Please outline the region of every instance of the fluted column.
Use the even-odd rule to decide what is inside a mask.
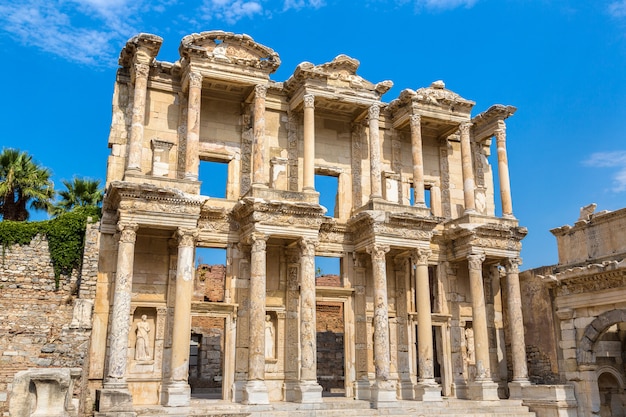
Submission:
[[[470,140],[470,131],[471,123],[465,122],[460,124],[460,136],[461,148],[462,166],[464,198],[465,208],[465,212],[468,213],[475,212],[475,183],[472,159],[472,154]]]
[[[485,259],[484,253],[477,254],[473,253],[467,256],[469,271],[470,290],[472,302],[472,322],[474,337],[474,345],[476,364],[476,374],[474,383],[470,385],[469,392],[471,399],[482,400],[498,400],[497,386],[491,378],[489,344],[487,324],[487,316],[483,283],[482,268],[482,264]]]
[[[303,172],[303,191],[311,191],[315,190],[314,181],[315,136],[314,113],[314,105],[315,97],[310,94],[304,95],[304,149]]]
[[[513,217],[512,202],[509,174],[508,160],[506,148],[506,124],[502,121],[498,121],[498,129],[495,130],[496,143],[497,147],[498,167],[498,171],[502,210],[503,217]]]
[[[263,85],[256,85],[255,88],[253,129],[254,133],[253,164],[253,184],[266,186],[269,182],[269,178],[267,174],[266,159],[265,119],[265,109],[267,86]]]
[[[381,166],[380,145],[379,119],[380,113],[380,108],[379,104],[373,104],[369,109],[369,128],[370,150],[370,168],[371,186],[370,199],[377,198],[382,198]]]
[[[268,237],[259,233],[254,233],[251,237],[251,260],[249,294],[249,332],[248,355],[248,381],[245,388],[245,396],[244,401],[249,404],[269,404],[269,397],[267,387],[265,383],[265,326],[266,304],[266,242]]]
[[[376,407],[386,407],[391,406],[396,399],[395,381],[390,380],[390,351],[389,328],[388,305],[387,279],[386,268],[386,253],[390,250],[389,246],[374,244],[366,248],[371,257],[374,286],[374,315],[373,319],[374,335],[374,354],[375,376],[376,380],[372,390],[372,399]]]
[[[441,389],[434,380],[434,355],[432,329],[432,314],[429,273],[428,268],[428,259],[431,254],[431,250],[421,249],[416,249],[414,256],[416,267],[416,281],[418,332],[418,353],[419,373],[418,384],[416,388],[416,399],[424,401],[434,401],[441,400]]]
[[[140,171],[143,141],[144,135],[145,113],[147,82],[149,71],[149,65],[142,63],[135,63],[133,70],[134,81],[133,104],[131,122],[131,129],[130,133],[127,166],[127,171]]]
[[[521,301],[521,295],[519,277],[519,266],[521,263],[521,258],[510,258],[505,261],[508,317],[511,339],[511,353],[513,372],[513,385],[529,385],[525,346],[524,330]],[[521,390],[511,389],[511,395],[521,399]]]
[[[299,402],[307,403],[318,402],[322,402],[322,388],[317,382],[317,358],[316,335],[316,299],[315,276],[315,251],[316,241],[305,239],[300,240],[301,257],[300,304],[300,344],[301,356],[300,381],[296,389],[296,397]]]
[[[199,146],[200,124],[201,99],[202,79],[202,75],[195,72],[191,72],[188,75],[189,80],[188,91],[187,128],[185,155],[185,179],[194,180],[198,180],[199,160]]]
[[[138,228],[137,223],[118,223],[119,237],[112,312],[110,320],[109,341],[107,372],[100,395],[100,400],[98,406],[98,411],[105,412],[114,408],[120,411],[132,411],[132,397],[128,388],[126,376],[130,322],[131,299],[136,232]]]
[[[417,114],[413,114],[410,118],[411,141],[413,169],[413,183],[414,201],[413,205],[417,207],[426,207],[425,201],[424,180],[423,149],[422,143],[421,120],[421,116]]]
[[[128,339],[130,327],[130,307],[132,287],[135,242],[138,225],[134,223],[119,223],[118,228],[120,233],[119,237],[118,250],[112,313],[110,322],[109,343],[109,356],[107,376],[105,386],[110,384],[126,386],[126,371],[128,351]]]
[[[176,236],[178,243],[174,312],[174,325],[172,333],[172,350],[170,370],[170,381],[164,389],[164,398],[166,406],[189,406],[191,391],[188,381],[189,359],[189,344],[191,333],[191,301],[193,290],[195,241],[198,233],[192,229],[177,229]]]

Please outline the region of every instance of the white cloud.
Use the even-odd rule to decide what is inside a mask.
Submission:
[[[618,1],[615,1],[609,4],[608,9],[609,15],[610,13],[613,17],[620,18],[626,17],[626,0],[622,0]]]
[[[419,8],[423,8],[433,10],[447,10],[456,8],[461,7],[469,8],[473,6],[478,0],[416,0],[416,6]]]
[[[626,151],[615,151],[613,152],[601,152],[593,153],[587,160],[583,161],[584,165],[597,168],[617,168],[617,172],[613,176],[613,180],[614,186],[612,190],[615,192],[621,192],[626,191]]]
[[[12,4],[0,6],[0,30],[7,32],[22,43],[62,57],[68,60],[90,65],[98,65],[113,59],[116,54],[110,41],[118,34],[104,28],[83,27],[73,26],[76,17],[72,15],[72,8],[62,8],[61,4],[44,0],[27,0]]]
[[[204,0],[201,8],[201,12],[204,20],[219,19],[224,19],[227,23],[232,24],[245,17],[252,18],[254,15],[263,14],[263,7],[259,2],[251,0],[250,1],[238,0]]]
[[[301,9],[307,7],[311,7],[317,9],[321,8],[321,7],[325,6],[324,0],[285,0],[283,10],[296,9]]]

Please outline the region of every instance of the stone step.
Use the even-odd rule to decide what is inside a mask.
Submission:
[[[426,417],[433,416],[460,417],[535,417],[535,413],[529,411],[528,407],[521,405],[521,401],[511,400],[502,400],[495,402],[448,399],[435,403],[411,401],[397,401],[396,406],[387,408],[373,409],[368,401],[351,400],[343,398],[325,398],[324,402],[316,404],[276,403],[252,406],[212,400],[192,400],[190,407],[170,408],[154,406],[136,407],[137,417],[370,417],[384,416],[397,417]]]

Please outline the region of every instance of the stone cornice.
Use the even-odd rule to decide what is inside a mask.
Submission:
[[[566,285],[571,286],[584,286],[593,281],[616,278],[620,277],[626,281],[626,258],[619,261],[606,261],[600,264],[596,263],[592,263],[587,265],[569,268],[550,275],[538,275],[545,284],[551,287]]]
[[[130,68],[135,63],[139,63],[151,65],[154,63],[154,60],[159,51],[163,41],[163,39],[156,35],[144,33],[141,33],[128,40],[125,46],[122,50],[118,61],[119,65],[125,68]]]
[[[498,122],[501,122],[511,116],[516,112],[517,108],[510,105],[505,105],[497,104],[492,106],[487,110],[479,114],[472,118],[472,130],[476,139],[480,141],[485,138],[493,136],[495,131],[499,126]]]

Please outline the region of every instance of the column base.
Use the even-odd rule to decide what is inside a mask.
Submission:
[[[418,382],[415,388],[415,399],[418,401],[431,402],[442,401],[441,390],[441,386],[437,384],[433,381],[428,381]]]
[[[246,382],[244,390],[244,397],[243,404],[256,405],[269,404],[269,394],[268,389],[264,381],[255,380]]]
[[[295,387],[295,401],[299,403],[318,403],[322,402],[322,394],[323,388],[315,381],[302,381],[297,383]]]
[[[162,395],[163,401],[163,405],[170,407],[184,407],[190,405],[191,389],[188,383],[171,383],[164,387]]]
[[[473,400],[488,401],[495,401],[499,400],[498,391],[498,384],[490,380],[483,381],[476,381],[468,383],[468,393],[469,399]]]
[[[367,380],[359,380],[354,382],[353,386],[354,388],[354,398],[357,400],[370,400],[371,396],[371,383]]]
[[[415,386],[412,381],[408,380],[406,381],[399,381],[397,385],[397,398],[403,400],[413,400],[414,398]]]
[[[397,401],[396,390],[396,381],[379,381],[377,380],[374,384],[371,389],[371,398],[372,404],[374,408],[389,408],[398,407],[400,403]]]
[[[133,416],[136,415],[133,411],[133,407],[132,396],[126,385],[124,383],[119,387],[106,387],[96,391],[96,409],[103,416],[121,416],[126,417],[126,413]]]
[[[286,381],[283,385],[283,395],[284,401],[289,402],[295,402],[296,400],[296,395],[295,390],[298,383],[297,381]]]
[[[513,381],[508,384],[509,392],[509,398],[512,399],[523,399],[523,388],[526,387],[531,386],[530,381],[526,380],[524,381]]]

